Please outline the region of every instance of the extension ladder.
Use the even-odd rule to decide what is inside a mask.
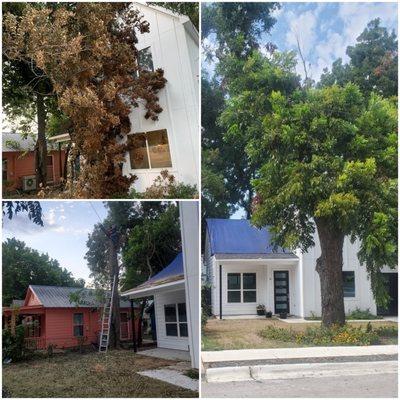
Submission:
[[[101,328],[101,332],[99,344],[99,353],[103,353],[107,352],[109,343],[110,331],[111,322],[113,305],[114,291],[115,291],[116,275],[114,275],[113,283],[111,293],[111,297],[107,297],[104,305],[102,319]]]

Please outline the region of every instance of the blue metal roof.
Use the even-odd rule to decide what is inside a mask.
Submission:
[[[239,219],[206,219],[208,231],[211,255],[218,254],[280,254],[287,254],[291,252],[279,247],[274,248],[272,241],[272,235],[268,227],[259,229],[251,225],[249,220]]]
[[[145,282],[145,284],[151,284],[160,281],[170,280],[172,278],[182,276],[184,272],[183,271],[183,256],[181,251],[172,262],[158,273]]]

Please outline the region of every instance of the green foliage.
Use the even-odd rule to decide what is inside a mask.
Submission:
[[[346,317],[346,319],[363,320],[370,320],[383,319],[371,313],[369,309],[363,310],[357,307],[357,308],[349,313]]]
[[[62,286],[83,287],[85,283],[82,279],[75,280],[69,271],[60,267],[58,261],[50,258],[47,254],[42,254],[37,251],[26,246],[24,242],[12,238],[3,242],[2,247],[3,285],[2,299],[3,305],[7,306],[15,299],[24,299],[28,285],[45,285]]]
[[[20,212],[25,212],[28,214],[28,218],[33,222],[38,225],[43,226],[42,213],[42,209],[39,201],[2,201],[3,217],[7,216],[10,220]]]
[[[10,359],[14,362],[20,361],[26,359],[31,353],[25,346],[25,327],[22,325],[17,325],[15,329],[15,335],[13,335],[9,329],[3,329],[2,334],[2,355],[3,359]]]
[[[249,216],[253,193],[251,181],[254,176],[255,171],[249,164],[249,159],[243,152],[244,143],[239,140],[226,141],[224,137],[224,130],[217,125],[217,119],[225,107],[225,99],[232,95],[232,84],[236,78],[240,79],[243,75],[243,69],[246,59],[252,52],[260,47],[260,39],[262,35],[269,32],[276,20],[270,14],[279,7],[278,3],[236,3],[202,3],[202,28],[203,50],[207,58],[212,59],[216,62],[215,74],[209,78],[204,72],[202,76],[202,150],[203,223],[205,217],[226,217],[234,212],[236,207],[244,207]],[[209,48],[206,44],[205,39],[209,39],[213,44]],[[274,46],[267,44],[267,50],[273,50]]]
[[[201,325],[202,329],[206,326],[208,319],[211,315],[211,306],[210,302],[211,298],[211,288],[208,284],[203,284],[201,288]]]
[[[345,325],[341,327],[335,325],[329,328],[319,326],[317,327],[309,327],[303,332],[296,332],[291,329],[279,328],[273,326],[269,326],[259,333],[263,338],[287,342],[295,342],[299,344],[315,346],[350,345],[355,345],[360,346],[376,344],[379,342],[379,335],[373,330],[365,330],[360,327],[353,327],[349,325]]]
[[[380,337],[393,337],[397,338],[398,336],[398,327],[394,325],[390,325],[392,326],[381,326],[376,328],[375,331]]]
[[[379,17],[369,22],[367,26],[362,33],[357,39],[357,43],[353,46],[347,47],[346,53],[350,59],[349,63],[343,65],[341,59],[336,60],[333,64],[331,73],[326,68],[321,77],[320,86],[329,86],[335,83],[340,85],[344,85],[349,82],[359,85],[361,91],[368,96],[370,92],[374,91],[386,97],[393,96],[397,96],[398,91],[397,86],[398,79],[397,75],[398,65],[398,49],[397,39],[394,31],[389,33],[387,29],[381,26],[381,22]]]
[[[396,144],[397,116],[395,103],[374,94],[366,101],[356,85],[348,84],[342,88],[337,86],[296,92],[290,99],[278,92],[274,92],[270,97],[272,113],[266,116],[263,128],[264,134],[248,146],[250,157],[258,158],[263,154],[269,154],[254,183],[258,196],[254,206],[253,222],[258,226],[272,225],[276,243],[291,248],[298,246],[304,251],[313,245],[314,218],[322,219],[334,230],[362,242],[359,256],[360,262],[365,264],[372,281],[372,288],[379,303],[383,299],[384,287],[380,283],[380,269],[385,265],[393,268],[397,262],[397,157]]]

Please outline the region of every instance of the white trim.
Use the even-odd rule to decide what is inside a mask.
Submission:
[[[138,295],[142,295],[146,294],[148,295],[152,295],[153,293],[166,288],[171,289],[184,284],[185,280],[184,279],[168,283],[141,289],[138,290],[132,289],[121,293],[121,296],[131,296],[129,297],[134,298],[143,297]]]

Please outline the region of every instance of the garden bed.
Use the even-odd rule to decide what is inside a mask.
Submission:
[[[3,366],[3,386],[10,397],[131,397],[150,397],[154,398],[161,397],[198,397],[198,393],[190,390],[185,389],[154,379],[139,375],[137,372],[147,370],[168,367],[178,362],[137,355],[133,351],[115,350],[103,355],[96,352],[87,354],[69,353],[62,355],[57,355],[47,358],[37,358],[30,361],[11,364]]]
[[[290,332],[304,333],[308,327],[318,328],[317,322],[308,322],[292,324],[289,325],[285,322],[274,319],[256,319],[238,320],[234,319],[226,320],[209,319],[202,335],[202,350],[206,351],[223,350],[231,350],[242,349],[298,347],[312,346],[314,344],[309,344],[302,342],[297,342],[290,336],[287,341],[277,337],[263,335],[262,332],[269,327],[281,328],[285,331],[282,335]],[[378,334],[379,338],[379,344],[397,344],[397,336],[393,333],[397,328],[397,323],[381,320],[370,321],[371,326],[374,330],[382,328]],[[365,330],[368,322],[349,322],[348,325],[355,327],[360,327]]]

